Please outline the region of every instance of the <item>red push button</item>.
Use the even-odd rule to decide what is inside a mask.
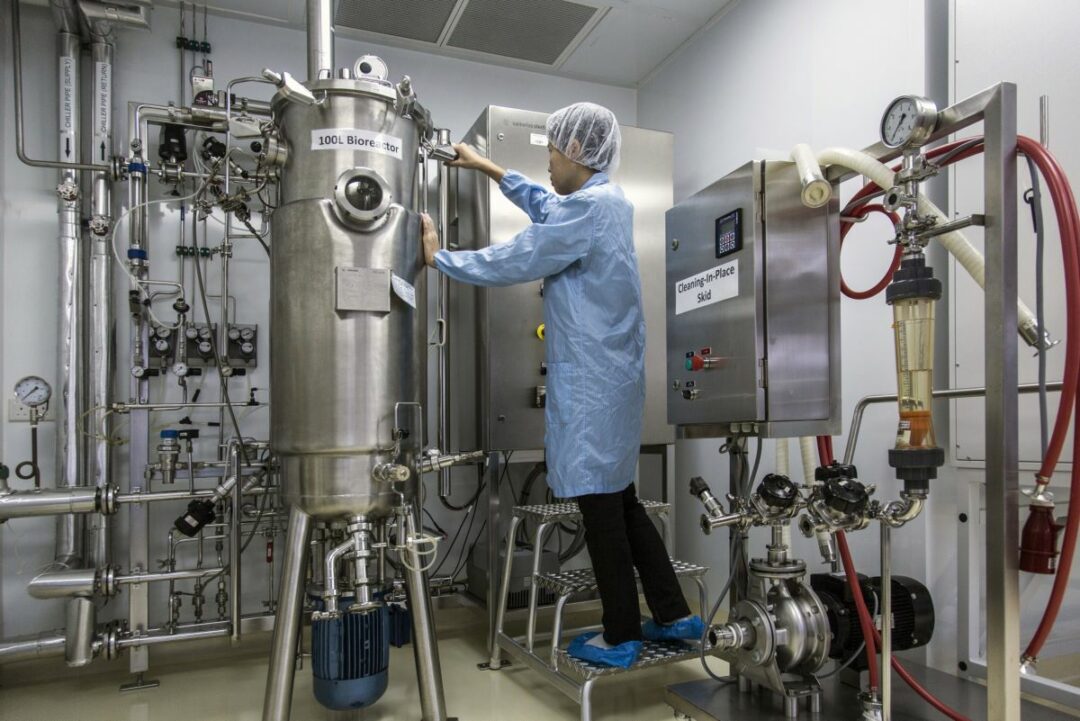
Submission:
[[[685,367],[687,371],[699,371],[705,367],[705,362],[703,358],[696,354],[688,355],[685,362]]]

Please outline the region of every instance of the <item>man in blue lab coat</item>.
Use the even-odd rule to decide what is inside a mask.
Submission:
[[[549,484],[555,496],[577,500],[603,606],[604,633],[575,638],[568,651],[583,659],[621,666],[631,666],[640,652],[642,638],[700,638],[703,622],[691,614],[660,536],[636,496],[633,482],[639,453],[645,388],[644,366],[645,332],[640,280],[633,240],[633,207],[609,177],[618,164],[621,135],[612,111],[591,103],[579,103],[552,113],[547,122],[550,177],[554,193],[516,172],[499,167],[467,145],[455,145],[459,158],[449,164],[482,172],[498,183],[503,194],[527,213],[533,223],[509,241],[475,251],[441,251],[431,219],[423,221],[426,262],[455,280],[482,286],[505,286],[544,279],[545,344],[547,361],[546,448]],[[641,625],[634,568],[638,569],[653,620]]]

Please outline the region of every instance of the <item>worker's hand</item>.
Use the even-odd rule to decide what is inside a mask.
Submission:
[[[446,162],[447,166],[484,171],[489,165],[490,161],[479,153],[475,148],[466,143],[453,144],[454,149],[458,154],[458,158]]]
[[[425,263],[429,266],[434,267],[434,257],[436,253],[440,248],[440,244],[438,234],[432,219],[428,214],[424,213],[422,216],[422,242],[424,251]]]

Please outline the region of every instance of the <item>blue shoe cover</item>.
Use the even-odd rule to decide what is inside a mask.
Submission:
[[[697,614],[677,621],[668,625],[659,624],[654,619],[649,619],[643,624],[642,633],[645,638],[652,641],[673,640],[701,640],[705,630],[703,621]]]
[[[628,641],[615,646],[589,644],[589,641],[600,634],[596,631],[579,636],[572,640],[567,649],[567,653],[573,657],[591,663],[622,668],[630,668],[638,658],[642,647],[642,641]]]

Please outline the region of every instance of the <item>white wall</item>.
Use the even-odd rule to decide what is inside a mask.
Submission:
[[[0,4],[0,30],[4,39],[0,77],[2,156],[0,171],[0,253],[2,268],[0,331],[0,396],[5,397],[19,376],[36,372],[55,384],[56,303],[55,172],[24,167],[15,159],[11,59],[8,50],[10,0]],[[439,124],[460,138],[488,103],[546,111],[586,98],[610,106],[624,123],[636,123],[636,92],[630,90],[339,39],[336,58],[345,67],[361,54],[374,51],[388,61],[393,77],[409,74],[420,97]],[[179,65],[174,44],[179,15],[171,9],[154,10],[152,32],[124,32],[118,40],[114,112],[116,127],[114,150],[125,149],[127,101],[164,103],[179,97]],[[63,626],[61,602],[31,602],[24,585],[52,556],[52,519],[13,520],[0,527],[0,637]],[[209,34],[219,88],[231,77],[257,75],[264,66],[305,77],[305,36],[303,31],[212,17]],[[51,18],[45,9],[23,8],[28,147],[34,157],[54,157],[56,62]],[[268,327],[267,263],[261,249],[242,240],[237,245],[232,278],[238,298],[237,320]],[[154,277],[175,278],[176,211],[170,206],[156,206],[152,214]],[[5,411],[0,441],[3,460],[12,467],[29,456],[28,426],[6,422]],[[127,321],[122,311],[126,285],[117,269],[118,348],[117,398],[127,396]],[[266,593],[259,564],[250,562],[252,578],[244,578],[252,612]],[[47,483],[53,476],[53,424],[44,425],[41,439],[43,475]],[[259,350],[262,365],[249,378],[250,385],[266,388],[268,350],[263,336]],[[245,433],[266,438],[266,411],[256,411],[244,425]],[[178,509],[160,510],[152,515],[152,526],[161,538]],[[434,514],[452,533],[456,517],[429,503]],[[126,488],[127,467],[118,462],[113,480]],[[265,98],[264,86],[248,86],[237,91]],[[127,560],[122,538],[113,546],[119,563]],[[210,245],[220,242],[220,226],[211,223]],[[216,392],[211,381],[200,400],[214,400]],[[164,613],[159,593],[153,619],[161,620]],[[151,180],[151,198],[159,197],[162,188]],[[156,153],[157,132],[151,132],[151,153]],[[202,444],[202,457],[212,457],[212,447]],[[126,202],[126,190],[119,185],[116,196]],[[217,288],[216,271],[208,279],[211,288]],[[236,395],[246,386],[242,381],[233,386]],[[248,554],[262,554],[260,542]],[[127,605],[123,597],[110,606]],[[212,412],[201,420],[217,420]],[[172,316],[164,303],[162,315]],[[454,497],[466,497],[464,487]],[[176,420],[174,413],[161,421]]]
[[[675,199],[677,203],[750,160],[806,142],[816,149],[832,146],[863,147],[876,141],[879,119],[888,102],[900,94],[925,91],[923,0],[906,0],[886,6],[843,0],[820,0],[812,3],[781,0],[742,0],[639,89],[638,124],[675,133]],[[881,296],[868,302],[842,301],[844,429],[848,428],[854,403],[864,395],[895,392],[891,315]],[[716,453],[721,441],[696,440],[677,443],[677,555],[711,565],[711,586],[717,588],[726,574],[726,533],[705,538],[692,521],[700,514],[699,503],[685,492],[687,479],[700,474],[718,491],[728,490],[727,458]],[[877,484],[879,497],[897,498],[898,485],[885,457],[895,432],[895,411],[891,406],[868,410],[855,460],[862,481]],[[850,286],[864,289],[878,282],[892,252],[883,242],[893,237],[889,227],[873,219],[850,233],[842,257],[843,272]],[[925,518],[894,534],[895,572],[925,579]],[[876,529],[848,535],[858,568],[864,573],[877,574],[878,541]],[[812,572],[822,571],[815,543],[795,541]],[[767,443],[761,474],[773,471],[772,443]],[[796,441],[791,444],[793,474],[801,474]],[[842,187],[845,199],[858,188],[856,181]],[[837,454],[841,456],[846,434],[835,439]],[[943,587],[934,589],[938,598],[949,597]],[[763,552],[760,534],[753,553]]]
[[[955,0],[951,5],[955,30],[952,63],[952,94],[959,100],[1005,79],[1017,84],[1017,117],[1019,133],[1039,140],[1039,97],[1044,94],[1050,97],[1050,149],[1076,188],[1080,180],[1080,133],[1072,119],[1080,109],[1080,90],[1070,69],[1080,64],[1080,49],[1074,39],[1080,12],[1074,2],[1055,0],[1039,3],[1039,13],[1025,12],[1025,7],[1003,0]],[[981,292],[968,277],[959,277],[954,285],[953,344],[954,376],[967,384],[982,384],[984,335]],[[984,506],[982,461],[985,443],[981,433],[984,414],[981,402],[959,402],[954,415],[958,492],[974,498],[972,517],[981,521]],[[1058,229],[1045,181],[1042,185],[1047,249],[1045,262],[1047,327],[1056,338],[1064,338],[1065,308]],[[1018,272],[1020,295],[1031,308],[1035,308],[1035,239],[1028,208],[1019,196],[1031,186],[1027,164],[1022,158],[1018,165]],[[1080,654],[1080,563],[1074,561],[1066,602],[1042,658]],[[1041,454],[1036,400],[1033,394],[1020,399],[1020,480],[1023,487],[1031,487]],[[1054,579],[1050,576],[1021,574],[1021,637],[1024,647],[1037,627]],[[973,161],[956,167],[953,209],[963,216],[984,206],[980,163]],[[1052,484],[1059,518],[1068,512],[1072,443],[1069,438]],[[1018,357],[1021,383],[1037,382],[1037,363],[1027,346],[1020,343]],[[1048,378],[1052,381],[1063,377],[1064,343],[1047,354]],[[1050,423],[1052,428],[1060,394],[1049,394]],[[967,234],[977,247],[983,247],[983,233],[977,227]],[[1022,510],[1021,523],[1028,515]]]

